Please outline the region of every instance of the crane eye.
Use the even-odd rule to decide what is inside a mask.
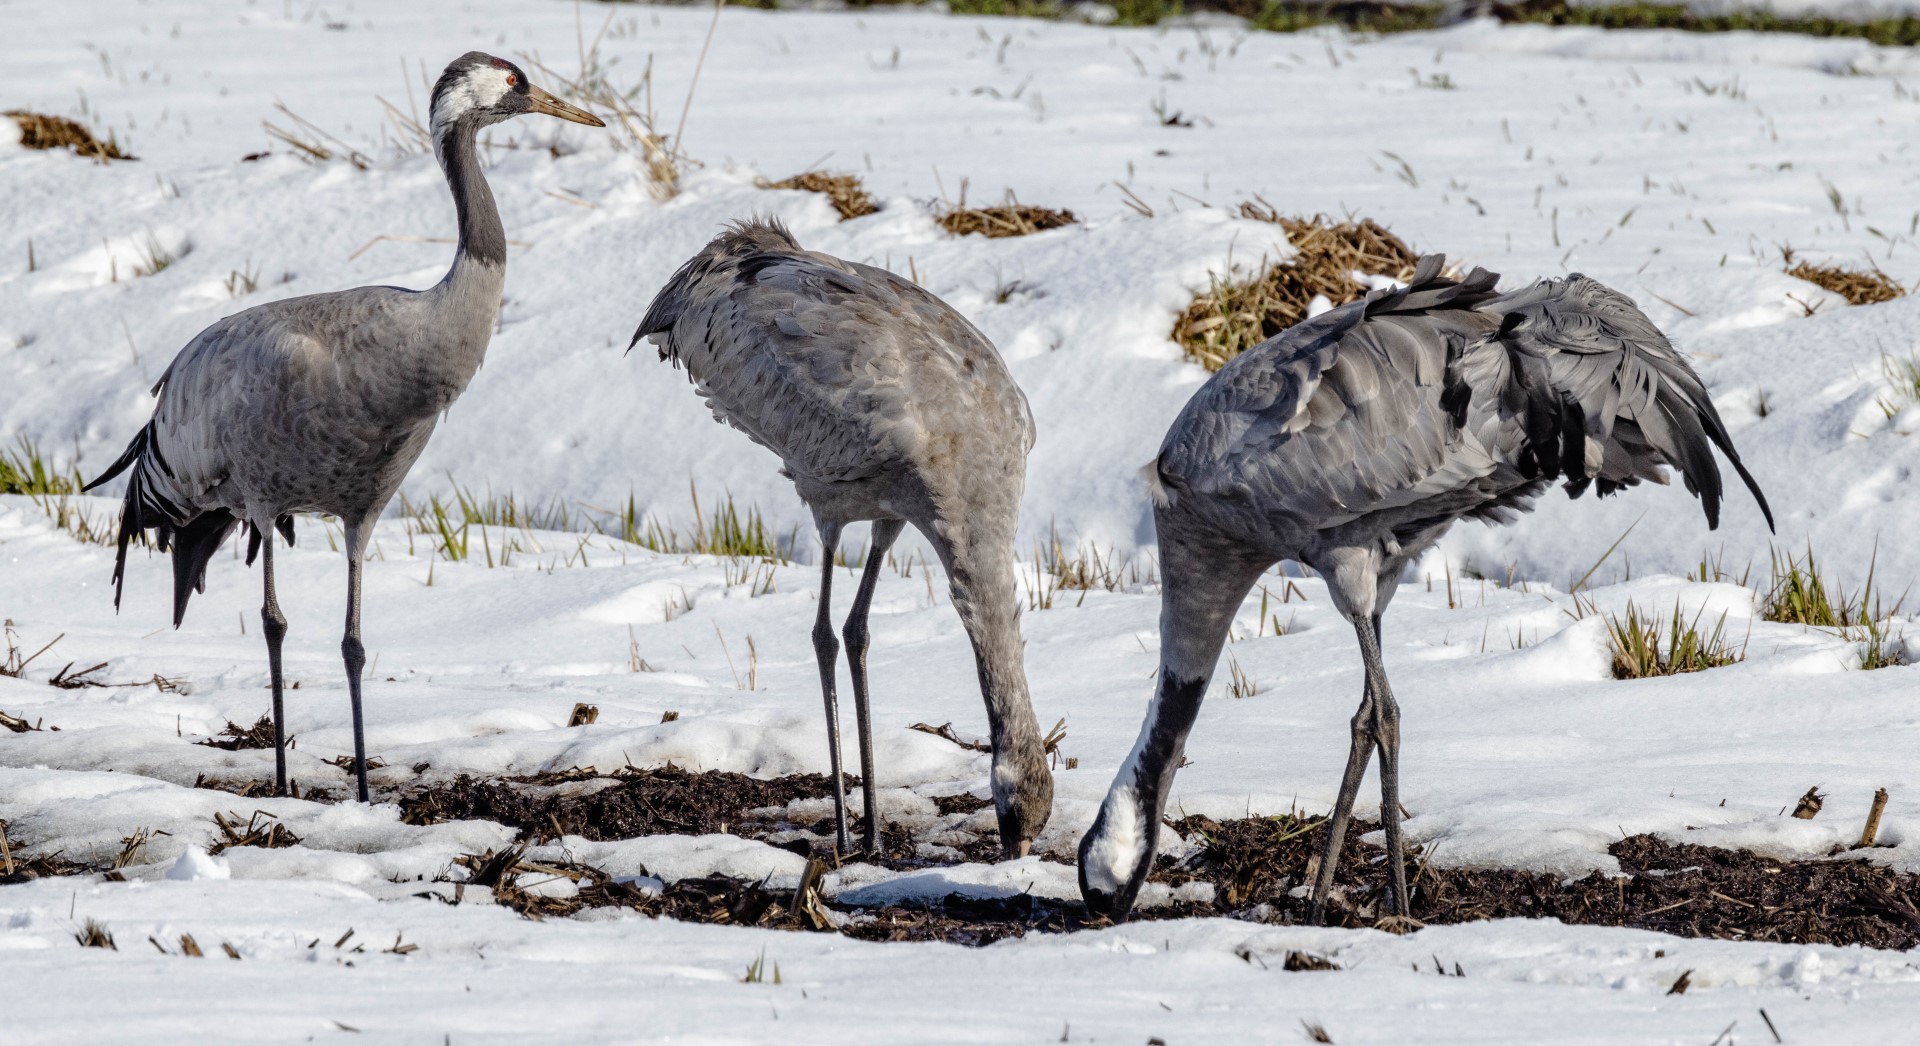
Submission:
[[[506,79],[506,83],[510,88],[518,85],[518,80],[517,76],[513,74],[509,74]]]

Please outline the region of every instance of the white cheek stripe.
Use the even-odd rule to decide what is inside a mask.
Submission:
[[[512,71],[492,66],[486,66],[471,70],[443,94],[432,112],[430,122],[436,131],[467,113],[494,106],[512,87],[507,83]]]

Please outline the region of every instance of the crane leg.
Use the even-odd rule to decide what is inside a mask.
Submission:
[[[812,635],[821,678],[829,752],[829,762],[834,802],[837,853],[844,855],[850,851],[846,812],[845,786],[842,774],[841,741],[835,679],[839,646],[831,623],[831,585],[835,566],[833,562],[840,534],[840,526],[822,526],[822,576],[816,621]]]
[[[263,633],[267,644],[270,674],[275,747],[275,796],[285,796],[288,792],[283,693],[282,643],[287,631],[287,622],[278,605],[274,580],[273,551],[275,536],[271,524],[263,535],[262,545],[264,588],[264,599],[261,613]]]
[[[1327,901],[1333,884],[1351,814],[1351,810],[1376,744],[1375,733],[1375,691],[1372,671],[1364,672],[1363,699],[1351,722],[1351,745],[1349,758],[1335,805],[1328,819],[1328,828],[1315,879],[1309,920],[1313,924],[1323,924]],[[1376,644],[1379,617],[1375,615],[1372,620]],[[1357,629],[1364,634],[1370,626],[1356,622]]]
[[[1387,680],[1379,643],[1380,630],[1379,615],[1374,614],[1371,628],[1363,626],[1358,629],[1362,650],[1375,698],[1373,705],[1373,731],[1381,762],[1381,820],[1387,844],[1394,914],[1408,918],[1412,916],[1406,873],[1400,809],[1398,764],[1399,744],[1399,710]]]
[[[362,707],[362,673],[366,661],[364,647],[361,640],[361,581],[363,552],[360,527],[348,526],[345,540],[348,556],[348,598],[345,635],[342,642],[342,653],[348,680],[354,748],[354,765],[359,802],[369,802]]]
[[[877,779],[875,773],[871,730],[867,662],[869,644],[868,615],[881,564],[904,527],[904,521],[883,519],[872,522],[870,544],[863,573],[843,632],[852,679],[863,789],[864,825],[862,850],[870,856],[880,851],[879,834],[880,822],[877,807]]]

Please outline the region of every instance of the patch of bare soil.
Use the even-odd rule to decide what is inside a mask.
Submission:
[[[800,775],[763,780],[731,772],[692,772],[670,765],[654,769],[630,769],[611,775],[579,770],[505,779],[483,779],[462,775],[451,781],[408,791],[400,799],[403,820],[413,825],[464,819],[489,819],[517,829],[540,842],[566,833],[598,841],[662,834],[749,834],[750,829],[780,830],[804,827],[775,817],[756,816],[756,812],[782,808],[795,801],[830,797],[830,780],[824,775]]]
[[[458,819],[489,819],[519,830],[520,840],[503,850],[462,858],[465,885],[490,886],[497,901],[533,918],[570,915],[589,907],[624,907],[655,917],[795,930],[832,931],[867,940],[936,940],[976,946],[1026,934],[1067,932],[1096,925],[1079,905],[1022,895],[991,900],[950,896],[925,905],[858,908],[822,899],[817,879],[833,862],[829,778],[812,774],[770,779],[667,767],[603,774],[587,769],[509,779],[462,778],[405,789],[397,797],[406,823],[426,824]],[[1413,854],[1413,918],[1439,924],[1509,917],[1554,918],[1569,924],[1637,927],[1687,937],[1912,949],[1920,944],[1920,876],[1892,872],[1858,856],[1785,862],[1747,852],[1673,843],[1642,834],[1612,844],[1624,876],[1594,874],[1568,883],[1553,875],[1502,869],[1441,869]],[[1325,822],[1291,817],[1215,821],[1191,816],[1168,826],[1199,844],[1184,860],[1162,859],[1151,880],[1171,886],[1202,882],[1214,887],[1214,898],[1136,911],[1135,920],[1220,915],[1277,924],[1305,923],[1310,903],[1303,890],[1310,861],[1318,854]],[[681,880],[656,893],[584,863],[528,860],[527,849],[565,834],[603,841],[659,834],[721,833],[765,840],[810,857],[809,874],[799,890],[773,890],[759,882],[716,877]],[[990,803],[965,794],[934,798],[937,817],[883,826],[882,852],[866,859],[898,870],[1000,858],[992,828],[977,833],[962,827]],[[1380,924],[1388,878],[1381,851],[1356,840],[1376,826],[1356,822],[1327,915],[1334,925],[1365,927]],[[13,840],[0,858],[0,885],[42,877],[109,871],[52,856],[25,859]],[[276,823],[256,818],[226,826],[233,845],[288,845]],[[547,896],[536,884],[560,878],[572,881],[566,896]],[[255,795],[256,782],[207,782],[203,786]]]
[[[1502,869],[1437,869],[1415,856],[1413,914],[1422,923],[1439,924],[1508,917],[1549,917],[1571,924],[1631,926],[1684,936],[1907,949],[1920,943],[1920,877],[1893,873],[1864,859],[1778,861],[1745,852],[1670,843],[1637,835],[1613,844],[1626,876],[1592,875],[1567,884],[1558,876]],[[764,780],[722,772],[697,773],[670,767],[606,775],[581,770],[506,781],[464,778],[416,791],[401,802],[415,824],[458,817],[490,818],[523,831],[520,848],[565,834],[602,839],[724,831],[786,847],[831,864],[831,818],[793,816],[786,804],[829,798],[829,779],[813,775]],[[723,877],[683,880],[658,893],[641,890],[588,866],[526,865],[516,853],[506,867],[480,877],[509,905],[533,915],[568,915],[585,907],[618,906],[675,919],[837,932],[867,940],[936,940],[975,945],[1034,932],[1067,932],[1091,925],[1082,908],[1025,895],[987,900],[951,896],[929,905],[860,909]],[[1172,886],[1200,882],[1215,887],[1214,899],[1138,910],[1136,920],[1222,915],[1278,924],[1305,923],[1310,903],[1300,886],[1321,845],[1323,821],[1285,817],[1216,821],[1192,816],[1169,827],[1202,844],[1183,861],[1162,860],[1151,879]],[[1343,857],[1328,921],[1343,926],[1375,926],[1382,916],[1387,874],[1380,849],[1355,842]],[[965,794],[935,798],[941,842],[969,861],[997,861],[999,848],[991,832],[955,847],[951,818],[987,808],[988,801]],[[912,828],[888,821],[875,862],[898,870],[959,862],[930,857]],[[530,873],[571,877],[579,892],[566,898],[531,897],[511,884]],[[1349,838],[1356,839],[1376,826],[1356,822]],[[495,853],[472,861],[506,860]]]
[[[859,909],[823,901],[816,886],[827,865],[813,859],[798,888],[790,891],[768,889],[765,883],[719,876],[680,879],[657,893],[579,862],[545,862],[525,859],[526,842],[501,850],[466,857],[457,862],[470,871],[456,892],[472,884],[491,888],[495,901],[533,919],[572,915],[587,908],[624,907],[655,918],[797,931],[838,932],[860,939],[879,941],[932,940],[979,946],[1034,931],[1063,933],[1084,921],[1068,908],[1027,896],[999,899],[944,898],[936,907],[891,906]],[[575,892],[564,897],[531,892],[539,884],[563,878],[573,881]]]
[[[535,844],[570,834],[597,841],[663,834],[729,834],[765,841],[804,856],[835,860],[831,810],[814,803],[817,812],[802,817],[790,808],[796,802],[831,800],[831,779],[818,774],[761,779],[724,771],[692,772],[670,765],[653,769],[628,768],[614,774],[575,770],[509,779],[479,779],[465,776],[407,791],[400,799],[403,822],[417,825],[464,819],[489,819],[516,829]],[[954,862],[924,857],[911,830],[895,822],[882,823],[879,852],[862,858],[896,870]],[[972,861],[991,861],[999,858],[998,837],[943,844]],[[968,814],[992,804],[969,795],[936,797],[934,804],[943,817]],[[849,832],[857,839],[863,828],[858,802],[849,804]],[[849,795],[860,782],[849,775],[844,782]]]
[[[1901,950],[1920,944],[1920,876],[1892,872],[1863,858],[1784,862],[1741,851],[1666,842],[1648,834],[1621,839],[1610,848],[1626,876],[1592,874],[1565,885],[1559,876],[1502,869],[1438,869],[1419,862],[1412,880],[1414,918],[1431,925],[1510,917],[1555,918],[1570,924],[1638,927],[1686,937],[1865,946]],[[1170,883],[1205,881],[1217,887],[1212,913],[1290,924],[1304,922],[1311,902],[1294,894],[1321,845],[1321,823],[1282,818],[1257,818],[1223,822],[1191,817],[1174,824],[1186,836],[1198,832],[1207,843],[1184,863],[1164,865],[1153,878]],[[1370,927],[1382,913],[1389,874],[1377,848],[1350,843],[1335,881],[1340,892],[1328,909],[1330,923]],[[1355,823],[1349,839],[1377,826]]]

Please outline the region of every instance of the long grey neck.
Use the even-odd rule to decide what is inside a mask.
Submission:
[[[955,561],[952,574],[954,603],[973,642],[995,750],[1016,751],[1039,744],[1024,667],[1023,643],[1019,627],[1019,607],[1012,566],[1005,555],[976,547]]]
[[[494,199],[477,159],[476,135],[479,125],[474,119],[460,119],[439,130],[436,153],[447,178],[456,208],[459,232],[459,249],[447,280],[455,280],[461,275],[464,263],[479,262],[497,271],[504,268],[507,253],[504,231]]]
[[[1163,576],[1160,667],[1155,693],[1134,748],[1120,768],[1080,849],[1080,878],[1084,897],[1097,911],[1120,918],[1130,908],[1151,867],[1161,818],[1182,753],[1242,599],[1266,563],[1230,546],[1196,548],[1181,539],[1180,520],[1164,511],[1156,513]]]
[[[1037,782],[1048,778],[1043,744],[1035,721],[1024,667],[1023,644],[1019,626],[1020,608],[1011,551],[1011,534],[1000,535],[989,520],[972,519],[966,539],[943,550],[954,605],[973,644],[996,764],[994,791],[999,798],[1017,780]]]

